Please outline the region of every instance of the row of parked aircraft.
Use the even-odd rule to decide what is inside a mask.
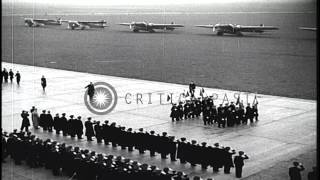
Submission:
[[[59,18],[55,20],[45,19],[41,19],[25,18],[24,20],[26,25],[30,27],[38,27],[48,25],[62,25],[62,23],[68,23],[68,28],[73,30],[78,29],[83,30],[89,28],[102,28],[107,27],[107,23],[105,20],[97,21],[79,21],[63,20]],[[218,24],[214,25],[208,24],[210,25],[196,25],[195,27],[205,28],[209,28],[213,30],[217,35],[222,36],[224,33],[229,34],[234,34],[242,37],[242,32],[249,32],[262,33],[266,31],[274,30],[278,30],[280,28],[273,26],[265,26],[262,24],[258,26],[247,26],[232,24]],[[144,31],[151,32],[155,32],[155,29],[169,30],[173,31],[175,28],[184,27],[183,25],[174,23],[168,24],[160,24],[141,22],[133,22],[129,23],[121,23],[117,25],[128,26],[134,32]],[[300,27],[301,30],[316,31],[318,28]]]

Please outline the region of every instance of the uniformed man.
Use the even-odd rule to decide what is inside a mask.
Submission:
[[[15,75],[16,77],[16,81],[19,86],[20,84],[21,76],[18,70]]]
[[[68,122],[68,134],[72,137],[70,138],[74,138],[76,133],[75,128],[75,123],[76,125],[75,121],[77,120],[74,119],[74,115],[71,115],[69,116],[70,118]]]
[[[60,127],[62,131],[63,136],[67,136],[68,134],[68,121],[66,117],[66,113],[62,113],[62,115],[60,119],[61,125],[61,127]]]
[[[53,118],[51,114],[50,115],[50,111],[48,111],[46,115],[46,120],[47,118],[46,123],[47,121],[47,127],[49,132],[52,132],[53,126]]]
[[[95,136],[97,140],[97,143],[102,143],[103,135],[103,130],[101,124],[100,126],[100,121],[97,121],[95,125],[94,126]]]
[[[184,105],[184,119],[188,119],[190,117],[189,112],[190,114],[190,104],[188,99]]]
[[[2,75],[3,73],[4,82],[7,83],[8,82],[8,78],[9,74],[6,69],[7,68],[3,68]]]
[[[173,136],[169,136],[169,141],[168,143],[170,144],[168,144],[170,156],[171,161],[176,161],[177,146],[177,142],[175,141],[175,137]]]
[[[104,142],[105,145],[109,145],[110,139],[109,132],[110,134],[110,126],[108,125],[109,121],[107,120],[105,120],[103,125],[102,126],[102,135]]]
[[[92,101],[95,91],[95,90],[94,86],[92,82],[89,82],[91,83],[84,88],[88,88],[88,92],[87,93],[89,97],[90,101]]]
[[[230,174],[230,168],[233,167],[234,167],[234,165],[232,159],[232,155],[235,154],[235,150],[231,150],[231,148],[230,147],[226,147],[224,150],[224,152],[223,152],[225,157],[223,158],[225,158],[224,163],[224,173],[226,174]]]
[[[160,149],[159,150],[161,155],[161,159],[167,159],[167,155],[169,154],[169,150],[168,146],[169,142],[170,141],[168,135],[167,137],[167,132],[163,132],[161,137],[160,138],[159,145]]]
[[[250,120],[250,123],[253,123],[253,118],[252,109],[249,102],[248,104],[247,104],[247,105],[245,114],[246,118],[245,124],[247,124],[247,121]]]
[[[293,167],[290,167],[289,170],[289,174],[290,180],[300,180],[302,179],[301,176],[300,172],[304,170],[305,169],[303,165],[301,164],[303,163],[295,162],[297,161],[293,162]]]
[[[95,136],[93,127],[93,123],[91,121],[91,117],[88,117],[86,122],[85,120],[85,127],[86,129],[85,134],[87,138],[87,141],[93,141],[92,138],[92,136]]]
[[[241,178],[242,176],[242,169],[244,165],[244,161],[245,159],[249,159],[249,158],[246,154],[245,155],[243,151],[239,151],[239,155],[237,157],[236,155],[234,159],[234,163],[236,170],[235,168],[236,176],[237,178]]]
[[[178,112],[178,108],[176,104],[175,103],[172,105],[171,112],[170,116],[172,120],[173,123],[176,119],[176,121],[179,121]]]
[[[22,122],[20,130],[23,131],[24,128],[26,132],[27,130],[28,132],[28,127],[30,126],[30,122],[28,117],[29,115],[27,111],[22,111],[21,115],[22,119]]]
[[[11,68],[9,72],[10,80],[11,84],[12,82],[14,77],[14,73],[13,73],[12,69]]]
[[[53,120],[53,126],[56,132],[56,134],[60,134],[60,132],[62,129],[62,125],[61,120],[59,116],[59,113],[57,113]]]
[[[81,116],[78,116],[77,120],[74,121],[74,123],[76,134],[78,138],[78,139],[82,139],[83,129],[83,124],[81,120]]]
[[[203,112],[203,119],[204,125],[205,125],[209,124],[211,116],[211,114],[212,114],[209,106],[206,106],[204,111]]]
[[[180,163],[184,164],[185,162],[186,164],[185,156],[186,156],[185,152],[186,146],[186,138],[182,137],[184,138],[181,138],[178,142],[177,157],[179,160],[180,158]]]
[[[44,93],[45,91],[45,89],[47,85],[46,79],[43,74],[41,80],[41,85],[43,89]]]
[[[46,114],[46,110],[43,110],[41,115],[40,113],[39,122],[39,126],[43,128],[43,131],[46,131],[47,129],[47,121]]]

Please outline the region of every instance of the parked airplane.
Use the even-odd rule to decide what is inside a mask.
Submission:
[[[317,31],[317,28],[303,27],[299,27],[300,30],[315,31]]]
[[[158,24],[142,22],[132,22],[130,23],[120,23],[119,25],[129,26],[132,31],[133,29],[133,32],[146,31],[150,32],[151,33],[156,32],[153,30],[158,29],[169,30],[173,31],[175,28],[180,27],[184,27],[183,25],[179,24],[174,24],[173,22],[170,24]]]
[[[72,29],[72,30],[76,29],[80,29],[83,30],[89,28],[102,28],[107,27],[107,22],[104,20],[100,20],[102,21],[68,21],[68,28]]]
[[[28,18],[24,18],[25,25],[31,27],[38,27],[46,25],[62,25],[62,22],[66,22],[60,18],[55,19],[57,20],[45,19],[38,19]]]
[[[270,26],[265,26],[262,24],[259,26],[245,26],[233,24],[218,24],[214,25],[196,25],[196,27],[208,28],[212,28],[215,33],[216,31],[218,36],[222,36],[225,33],[231,34],[235,34],[239,36],[243,36],[242,32],[250,32],[263,33],[264,31],[271,30],[276,30],[280,29],[278,27]]]

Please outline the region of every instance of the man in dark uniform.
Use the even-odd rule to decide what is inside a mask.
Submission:
[[[300,180],[302,179],[301,176],[300,172],[304,170],[305,169],[303,165],[301,163],[297,162],[293,162],[293,167],[291,167],[289,168],[289,172],[290,180]]]
[[[103,131],[101,130],[103,130],[101,125],[100,124],[100,120],[99,122],[98,120],[94,126],[95,135],[97,140],[97,143],[102,143],[103,133]]]
[[[174,136],[170,136],[169,139],[168,143],[170,144],[168,144],[170,156],[171,161],[176,161],[177,145],[177,141],[176,143],[175,138]]]
[[[202,170],[203,169],[207,169],[207,168],[209,164],[208,157],[212,156],[208,153],[208,147],[206,147],[207,142],[206,144],[206,142],[202,142],[201,145],[203,145],[199,147],[199,152],[198,152],[200,157],[200,161],[199,161],[201,165]]]
[[[211,114],[210,107],[208,106],[206,106],[203,112],[203,119],[204,125],[205,125],[209,124],[211,116]]]
[[[211,121],[213,121],[214,123],[218,123],[217,113],[218,115],[217,110],[217,109],[215,105],[213,105],[211,109],[212,114],[211,115]],[[212,122],[210,123],[213,124]]]
[[[24,128],[28,133],[28,127],[30,126],[30,122],[28,116],[29,116],[28,112],[24,111],[23,110],[21,114],[22,120],[22,124],[20,129],[22,132]]]
[[[76,123],[74,122],[77,121],[73,118],[74,116],[75,115],[70,115],[70,118],[68,122],[68,127],[67,125],[68,129],[67,127],[68,131],[68,134],[73,138],[74,138],[76,133],[75,128],[76,124],[75,126]]]
[[[45,91],[45,89],[47,85],[46,81],[46,77],[45,79],[44,74],[41,79],[41,85],[43,89],[44,93]]]
[[[149,148],[150,152],[150,157],[154,157],[155,156],[156,146],[157,140],[157,136],[155,136],[155,131],[150,131],[150,135],[148,137],[148,142],[150,149]]]
[[[13,73],[12,69],[11,68],[9,72],[10,80],[11,84],[12,82],[14,77],[14,73]]]
[[[222,127],[225,127],[225,118],[223,117],[224,115],[224,107],[223,109],[222,105],[221,103],[217,109],[217,115],[218,127],[220,128],[222,124]]]
[[[167,136],[167,132],[163,132],[159,142],[160,148],[161,159],[167,159],[167,154],[169,154],[168,143],[169,145],[169,137]]]
[[[83,124],[81,120],[81,116],[78,116],[77,120],[75,120],[75,124],[74,122],[77,137],[79,138],[77,139],[82,139],[83,129]]]
[[[50,115],[50,111],[48,111],[46,115],[46,120],[47,118],[46,123],[47,121],[47,127],[49,132],[52,132],[53,126],[53,118],[51,114]]]
[[[58,113],[57,113],[53,120],[53,126],[56,132],[56,134],[60,134],[61,128],[62,130],[61,120]]]
[[[128,128],[125,134],[126,144],[128,148],[128,151],[131,152],[133,151],[134,142],[133,137],[132,128]]]
[[[185,157],[185,153],[186,143],[185,144],[186,138],[182,137],[184,138],[181,138],[178,142],[177,157],[179,160],[180,158],[180,163],[184,164],[185,163],[186,163]]]
[[[250,158],[246,155],[245,155],[243,151],[239,151],[239,155],[237,157],[236,155],[234,159],[234,163],[236,170],[235,168],[236,176],[237,178],[241,178],[242,176],[242,169],[244,165],[244,161],[245,159],[249,159]]]
[[[245,112],[244,107],[240,105],[239,108],[239,113],[238,111],[239,117],[239,118],[242,124],[245,124],[247,121],[245,116]]]
[[[95,90],[94,86],[92,82],[89,82],[91,83],[84,88],[88,88],[88,92],[87,93],[89,97],[89,98],[91,102],[95,92]]]
[[[144,144],[146,142],[143,142],[144,137],[143,128],[140,128],[136,135],[137,141],[136,147],[135,148],[139,150],[139,154],[143,154],[145,153],[145,149]]]
[[[86,122],[85,120],[85,127],[86,129],[85,134],[87,138],[88,141],[93,141],[92,138],[92,136],[95,136],[93,127],[93,123],[91,121],[91,117],[88,117]]]
[[[8,82],[8,78],[9,74],[5,68],[4,68],[2,72],[4,78],[4,82],[7,83]]]
[[[224,173],[226,174],[230,174],[230,168],[233,167],[234,167],[234,165],[232,159],[232,155],[235,154],[235,150],[231,150],[231,148],[230,147],[226,147],[224,150],[224,159],[225,157],[224,164]]]
[[[67,136],[68,134],[68,121],[66,117],[65,118],[66,113],[62,113],[62,117],[60,119],[61,123],[61,127],[60,127],[63,133],[63,136]]]
[[[102,135],[104,142],[105,145],[109,145],[110,139],[110,135],[109,137],[110,131],[110,126],[108,125],[109,121],[107,120],[105,120],[103,125],[102,126]]]
[[[189,85],[189,91],[191,95],[191,97],[194,97],[195,90],[196,86],[194,82],[192,80]]]
[[[43,110],[41,115],[40,113],[39,122],[39,127],[40,125],[43,129],[43,131],[46,131],[47,129],[47,123],[46,110]]]
[[[179,121],[178,112],[178,108],[175,103],[172,105],[171,112],[170,116],[172,120],[173,123],[176,119],[176,121]]]
[[[200,116],[201,112],[202,109],[200,108],[202,107],[201,102],[199,97],[195,102],[196,106],[195,109],[195,116],[198,117]]]
[[[190,104],[188,99],[184,105],[184,119],[188,119],[190,117],[189,112],[190,114]]]
[[[253,118],[252,109],[250,105],[250,103],[248,103],[246,109],[245,115],[246,117],[246,121],[245,123],[246,125],[249,118],[251,124],[252,122],[253,124]]]
[[[18,70],[16,74],[15,73],[16,79],[16,81],[19,86],[20,84],[21,76]]]

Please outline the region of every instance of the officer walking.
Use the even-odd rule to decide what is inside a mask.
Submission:
[[[9,72],[10,80],[11,84],[12,82],[14,77],[14,73],[13,73],[12,69],[11,68]]]
[[[89,97],[90,101],[92,101],[95,91],[95,90],[94,86],[92,82],[89,82],[91,83],[84,88],[88,88],[88,92],[87,93]]]
[[[19,86],[20,84],[21,76],[18,70],[16,74],[15,73],[16,79],[16,81]]]
[[[46,78],[45,79],[44,74],[41,79],[41,85],[43,89],[44,93],[45,91],[45,89],[47,85]]]

